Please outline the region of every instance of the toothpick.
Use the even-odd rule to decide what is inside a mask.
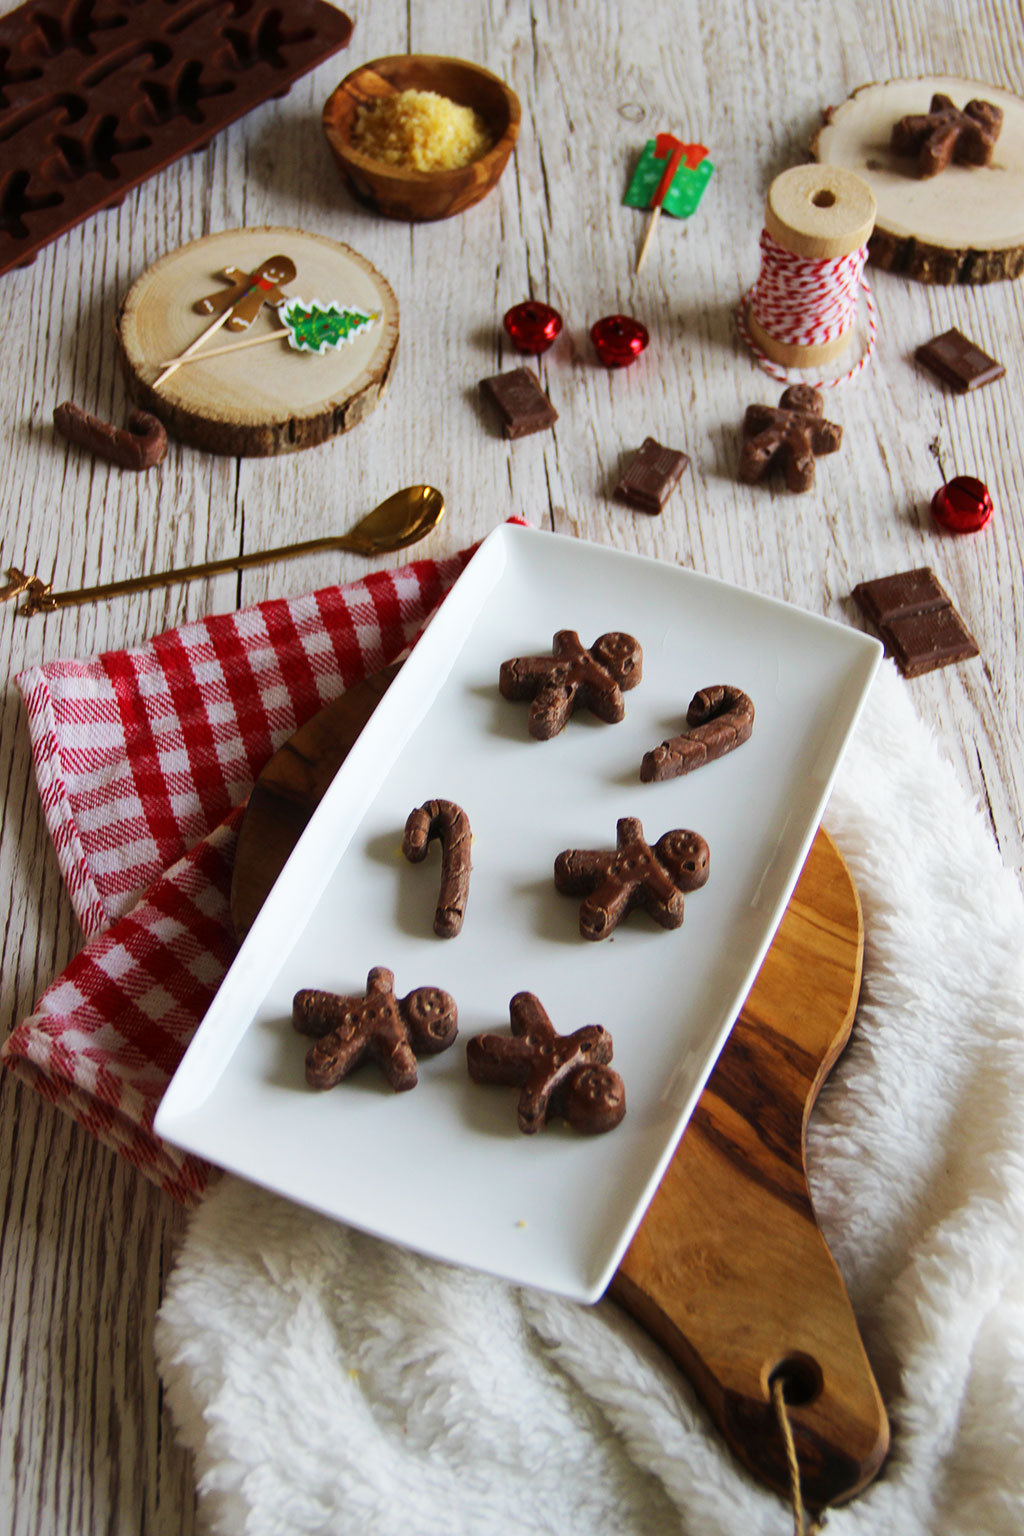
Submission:
[[[667,163],[652,200],[652,212],[638,257],[635,272],[639,273],[657,225],[663,203],[684,156],[685,146],[672,135],[659,133],[656,139],[655,155],[657,159],[666,159]]]
[[[639,273],[644,262],[662,211],[661,204],[657,204],[653,208],[646,229],[643,241],[638,256],[635,268],[635,273]]]
[[[164,366],[163,370],[156,379],[152,387],[157,388],[169,377],[173,374],[182,363],[189,359],[206,340],[228,322],[232,312],[230,308],[216,318],[205,331],[179,356]]]
[[[276,312],[281,321],[281,329],[256,336],[252,336],[225,345],[196,352],[192,349],[178,357],[170,360],[160,366],[166,369],[230,354],[239,350],[277,340],[286,340],[292,332],[292,327],[281,316],[281,309],[276,307]],[[379,320],[379,312],[368,313],[368,320],[373,321]],[[294,350],[308,352],[316,350],[299,344]]]
[[[165,369],[229,354],[245,348],[261,345],[267,342],[287,339],[288,333],[287,326],[279,330],[270,332],[206,350],[199,354],[186,353],[161,365]]]

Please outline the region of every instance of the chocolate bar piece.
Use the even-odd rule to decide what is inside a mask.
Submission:
[[[528,367],[519,367],[508,372],[486,378],[480,384],[481,392],[493,405],[502,423],[505,436],[514,439],[540,431],[553,425],[558,418],[558,413],[540,386],[536,375]]]
[[[977,646],[947,594],[929,567],[910,571],[859,584],[851,594],[864,614],[878,630],[904,676],[910,678],[980,654]]]
[[[854,589],[853,597],[868,618],[877,628],[910,615],[950,607],[950,599],[929,568],[920,568],[862,583]]]
[[[618,482],[615,492],[617,498],[638,509],[653,514],[659,514],[690,461],[685,453],[661,445],[651,437],[647,437]]]
[[[195,4],[192,0],[89,0],[89,4],[32,0],[0,17],[0,142],[4,146],[0,185],[0,272],[31,261],[41,248],[95,212],[121,201],[130,190],[186,153],[202,148],[212,136],[266,99],[284,94],[296,79],[348,43],[354,23],[327,0]]]
[[[903,675],[909,678],[979,655],[978,647],[955,609],[951,605],[943,609],[922,613],[893,621],[884,631],[886,640]]]
[[[915,354],[918,361],[931,372],[960,392],[966,392],[979,388],[1004,376],[1006,367],[987,354],[954,327],[917,348]]]

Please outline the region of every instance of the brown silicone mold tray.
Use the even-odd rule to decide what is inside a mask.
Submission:
[[[42,247],[99,209],[116,205],[129,190],[182,155],[202,147],[214,134],[269,97],[285,94],[295,80],[348,43],[354,23],[326,0],[282,0],[277,6],[257,0],[33,0],[0,18],[0,272],[31,261]]]

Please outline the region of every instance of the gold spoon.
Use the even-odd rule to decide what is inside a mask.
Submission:
[[[7,588],[0,591],[2,597],[24,594],[25,601],[19,611],[24,616],[146,589],[190,581],[197,578],[327,550],[345,550],[369,556],[397,551],[418,542],[439,523],[445,508],[443,493],[428,485],[414,485],[395,492],[348,532],[264,551],[249,553],[72,591],[55,593],[38,576],[28,577],[12,568]]]

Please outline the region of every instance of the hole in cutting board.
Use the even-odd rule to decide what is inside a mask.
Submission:
[[[820,1365],[811,1357],[798,1352],[786,1357],[771,1370],[768,1379],[769,1397],[775,1381],[782,1380],[784,1399],[787,1405],[796,1407],[808,1405],[819,1396],[823,1388],[823,1377]]]

